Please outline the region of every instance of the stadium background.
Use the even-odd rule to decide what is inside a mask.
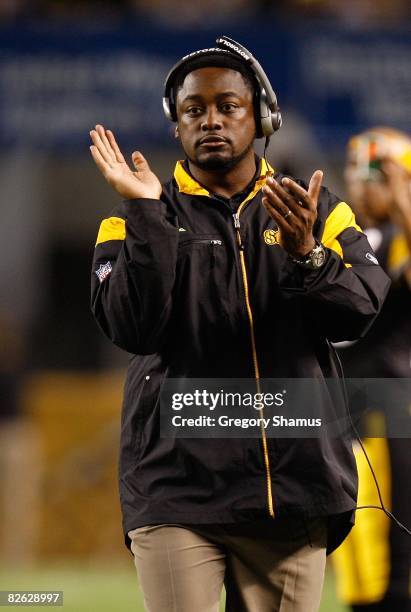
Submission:
[[[244,43],[260,59],[278,95],[284,118],[284,128],[272,138],[269,157],[275,167],[306,179],[318,167],[325,169],[325,184],[344,198],[342,171],[345,143],[352,132],[380,122],[410,132],[411,82],[410,4],[405,0],[209,0],[195,3],[190,0],[89,0],[0,0],[0,182],[1,186],[0,421],[0,589],[64,589],[66,611],[142,610],[131,558],[123,546],[116,480],[121,392],[127,355],[111,346],[98,331],[89,311],[89,269],[99,220],[113,207],[116,197],[101,178],[90,157],[88,132],[98,121],[114,130],[125,153],[140,148],[163,180],[168,177],[176,159],[182,157],[161,108],[162,81],[170,66],[186,52],[211,45],[216,35],[226,34]],[[335,600],[331,567],[328,573],[321,612],[345,610]]]

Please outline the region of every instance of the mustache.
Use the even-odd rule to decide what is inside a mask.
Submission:
[[[201,145],[202,143],[207,141],[207,139],[211,139],[216,140],[230,144],[231,144],[231,140],[230,139],[220,135],[221,134],[209,133],[208,133],[196,141],[195,146],[197,147]]]

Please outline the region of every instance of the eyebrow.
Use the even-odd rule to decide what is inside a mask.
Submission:
[[[228,92],[223,92],[216,95],[217,99],[220,99],[224,97],[235,97],[239,99],[241,97],[238,93],[230,91],[226,91]],[[190,100],[198,101],[202,101],[204,97],[198,94],[187,95],[181,102],[183,103],[186,102]]]

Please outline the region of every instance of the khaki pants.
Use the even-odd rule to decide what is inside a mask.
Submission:
[[[221,591],[224,582],[227,596],[226,610],[230,612],[317,612],[320,605],[326,558],[326,518],[311,519],[305,522],[298,519],[285,518],[274,520],[270,519],[241,524],[225,525],[192,525],[168,524],[142,527],[128,532],[147,612],[218,612]]]

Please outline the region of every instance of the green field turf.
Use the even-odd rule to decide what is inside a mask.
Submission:
[[[64,606],[51,608],[57,611],[70,612],[144,612],[141,593],[138,588],[134,567],[130,559],[130,566],[116,567],[98,567],[90,565],[39,568],[30,570],[11,570],[0,566],[0,590],[64,590]],[[334,593],[333,577],[331,572],[327,572],[321,608],[319,612],[347,612],[346,608],[337,603]],[[19,608],[29,610],[44,610],[44,607],[32,606]],[[224,610],[223,603],[220,610]]]

